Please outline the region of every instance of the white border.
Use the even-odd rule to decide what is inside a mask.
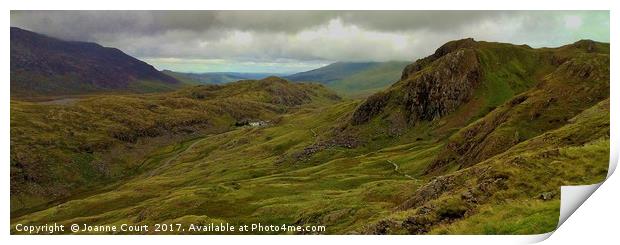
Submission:
[[[611,81],[618,77],[618,69],[614,57],[618,57],[618,51],[615,47],[618,34],[614,29],[619,20],[615,11],[619,11],[616,1],[592,0],[585,1],[581,0],[547,1],[534,0],[496,1],[474,0],[460,1],[456,0],[442,1],[407,1],[397,0],[365,1],[358,0],[324,1],[317,0],[304,2],[287,0],[266,0],[254,1],[250,0],[204,1],[195,0],[156,2],[145,0],[130,1],[123,0],[89,1],[65,0],[43,1],[24,0],[24,1],[1,1],[4,11],[1,20],[5,27],[10,25],[9,10],[24,9],[88,9],[111,10],[136,9],[222,9],[273,9],[278,10],[311,9],[323,10],[332,9],[370,10],[374,9],[393,10],[413,9],[426,10],[442,9],[447,10],[490,10],[494,9],[527,10],[611,10]],[[168,244],[180,241],[187,243],[243,243],[251,239],[252,244],[271,244],[275,243],[296,244],[316,244],[317,242],[374,244],[378,242],[460,244],[507,244],[535,242],[545,238],[550,234],[539,236],[361,236],[310,236],[302,238],[298,236],[104,236],[8,236],[10,214],[9,201],[9,148],[10,142],[9,115],[9,65],[10,59],[9,28],[6,28],[2,40],[2,79],[0,92],[3,99],[0,109],[3,116],[0,121],[2,145],[0,150],[6,162],[0,173],[3,189],[0,205],[4,211],[0,216],[1,224],[2,240],[23,244],[57,244],[78,243],[107,244],[111,242]],[[612,176],[581,208],[576,211],[574,217],[569,218],[547,242],[555,244],[572,243],[576,241],[590,242],[594,239],[601,242],[617,240],[617,228],[615,221],[620,220],[617,210],[619,181],[617,176]],[[610,170],[614,170],[618,157],[618,99],[612,96],[611,101],[611,150],[612,162]],[[620,94],[619,87],[612,81],[611,86],[611,94]]]

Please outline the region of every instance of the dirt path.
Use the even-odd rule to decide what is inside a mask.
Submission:
[[[78,99],[76,98],[65,98],[61,99],[51,100],[47,101],[39,102],[39,104],[48,105],[71,105],[78,101]]]
[[[204,138],[199,140],[198,140],[190,145],[185,149],[177,153],[173,156],[165,160],[165,162],[158,167],[154,169],[149,172],[148,177],[152,177],[157,174],[159,174],[167,167],[174,161],[178,159],[182,154],[190,150],[196,145],[201,142],[209,138]]]
[[[318,135],[314,129],[316,129],[314,128],[309,130],[311,131],[311,132],[316,139],[318,136]]]
[[[408,174],[402,172],[400,169],[399,165],[392,161],[392,160],[388,160],[386,161],[394,166],[394,171],[408,178],[417,182],[419,180],[413,177]]]

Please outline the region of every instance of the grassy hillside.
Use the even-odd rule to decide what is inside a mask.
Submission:
[[[573,117],[566,125],[520,143],[502,153],[481,162],[472,167],[433,179],[427,184],[418,189],[414,195],[400,205],[396,212],[366,228],[365,233],[396,233],[415,234],[426,233],[449,234],[535,234],[548,232],[556,229],[560,208],[560,185],[586,185],[603,181],[606,175],[609,158],[609,100],[607,99]]]
[[[287,76],[286,78],[293,81],[308,81],[321,83],[343,95],[354,98],[359,98],[367,96],[372,93],[385,88],[396,81],[401,75],[403,68],[410,62],[398,61],[391,61],[387,62],[338,62],[313,70],[299,73]]]
[[[123,186],[115,186],[45,210],[19,217],[14,217],[13,222],[25,222],[54,221],[63,224],[70,222],[86,222],[96,224],[119,224],[125,222],[140,224],[150,224],[154,222],[194,223],[225,222],[236,224],[262,223],[267,224],[326,224],[330,233],[346,232],[388,214],[388,210],[403,201],[405,197],[413,194],[416,188],[411,179],[396,171],[387,160],[421,159],[401,165],[411,176],[423,170],[424,163],[437,149],[432,142],[420,142],[355,157],[358,153],[348,152],[344,149],[335,150],[343,152],[322,164],[304,163],[288,164],[281,162],[280,156],[299,150],[316,140],[312,133],[323,134],[332,126],[331,120],[343,118],[357,103],[345,102],[333,106],[303,109],[292,114],[283,116],[277,124],[269,127],[254,128],[244,127],[223,134],[209,135],[156,150],[134,177],[123,182]],[[408,152],[409,147],[426,151]]]
[[[302,105],[314,105],[340,100],[337,96],[319,85],[293,83],[274,77],[261,80],[248,80],[221,86],[215,85],[190,87],[176,92],[159,94],[115,96],[111,95],[66,99],[44,102],[33,102],[11,101],[11,211],[31,208],[70,196],[74,193],[90,189],[94,186],[121,178],[133,172],[141,166],[145,157],[153,150],[160,146],[197,137],[201,135],[225,132],[253,121],[275,121],[279,115]]]
[[[380,134],[388,137],[397,136],[413,126],[427,121],[440,121],[443,130],[457,130],[492,111],[502,104],[523,92],[545,83],[546,76],[555,71],[561,72],[561,65],[568,61],[567,56],[577,59],[584,55],[601,56],[602,61],[597,61],[594,65],[605,68],[605,53],[598,53],[583,47],[577,43],[554,49],[533,49],[529,47],[501,43],[477,42],[470,39],[464,39],[447,43],[438,49],[433,55],[417,61],[406,68],[401,79],[390,87],[369,97],[355,110],[348,125],[342,126],[352,133],[370,131],[374,134]],[[591,92],[605,96],[605,86]],[[590,46],[595,47],[610,45],[589,41]],[[599,81],[608,85],[608,80],[603,76]],[[579,90],[579,87],[566,86],[570,88]],[[577,66],[568,69],[582,69]],[[577,78],[580,82],[586,78]]]
[[[571,118],[584,110],[609,97],[609,55],[597,53],[582,53],[565,62],[554,71],[546,76],[536,87],[513,98],[505,104],[498,107],[481,119],[461,129],[451,137],[448,144],[429,169],[429,173],[443,169],[458,169],[470,166],[502,152],[519,143],[566,124]]]
[[[396,82],[402,73],[403,69],[409,62],[393,61],[379,63],[377,65],[343,78],[327,86],[330,88],[341,94],[354,98],[363,98],[388,87],[395,82]]]
[[[418,233],[423,232],[456,234],[469,233],[492,234],[526,234],[546,232],[556,226],[559,209],[559,184],[591,184],[604,178],[608,151],[608,105],[604,102],[574,119],[574,123],[558,130],[523,143],[503,156],[492,159],[469,170],[435,179],[424,176],[424,169],[439,151],[441,143],[431,140],[410,140],[390,143],[380,150],[335,148],[323,153],[331,158],[322,163],[302,162],[294,164],[281,164],[279,158],[282,154],[291,153],[314,141],[313,131],[320,135],[332,126],[327,119],[346,117],[346,112],[357,105],[349,102],[333,106],[301,111],[285,116],[276,126],[261,128],[242,128],[225,133],[196,139],[159,149],[149,158],[139,174],[123,184],[67,202],[62,205],[13,219],[12,223],[56,222],[63,224],[86,222],[92,224],[119,224],[124,223],[147,224],[159,223],[202,224],[226,222],[237,225],[260,222],[266,224],[307,224],[326,225],[328,234],[371,233]],[[425,205],[433,208],[428,223],[417,229],[411,215],[426,209],[406,209],[413,198],[440,195]],[[582,135],[580,140],[568,144],[567,137]],[[585,132],[581,131],[582,126],[593,130]],[[399,165],[399,171],[395,170],[392,163]],[[442,192],[444,184],[450,188]],[[398,207],[405,210],[394,212]]]
[[[325,225],[327,234],[530,234],[549,232],[557,226],[560,200],[559,191],[562,185],[595,183],[605,178],[609,156],[609,45],[586,40],[557,48],[534,49],[529,47],[464,39],[446,43],[432,55],[408,65],[391,86],[365,99],[343,101],[318,84],[291,84],[276,78],[268,78],[261,81],[241,81],[225,86],[205,85],[160,95],[92,98],[93,104],[86,106],[86,100],[53,102],[44,105],[14,101],[11,109],[12,205],[11,223],[46,223],[133,224],[178,223],[187,228],[189,224],[229,223],[235,225],[258,223],[269,225]],[[36,155],[47,154],[43,147],[51,145],[73,157],[87,153],[89,148],[76,147],[99,137],[120,143],[121,151],[94,151],[92,160],[115,155],[126,166],[123,177],[109,180],[109,184],[88,186],[90,191],[68,194],[62,199],[36,207],[35,195],[15,195],[40,188]],[[68,183],[98,183],[94,179],[53,173]],[[52,155],[48,167],[69,160]],[[121,132],[116,134],[83,137],[93,132]],[[164,121],[157,128],[142,118]],[[102,101],[135,101],[122,103],[125,108]],[[88,122],[77,126],[67,126],[75,120]],[[260,120],[267,123],[257,127],[247,125]],[[173,137],[158,142],[159,133]],[[160,114],[149,114],[151,103]],[[100,169],[91,167],[78,168],[80,161],[73,161],[77,169]],[[180,230],[172,233],[197,234]],[[206,124],[202,131],[193,129]]]
[[[297,73],[285,77],[288,79],[294,81],[314,81],[319,82],[325,84],[330,84],[334,82],[342,79],[345,77],[353,75],[366,69],[371,68],[379,64],[378,62],[336,62],[320,68],[308,71]]]

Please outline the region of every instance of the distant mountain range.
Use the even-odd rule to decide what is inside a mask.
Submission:
[[[278,76],[291,81],[300,82],[310,82],[321,83],[343,95],[351,97],[364,97],[387,87],[396,81],[401,77],[403,68],[412,62],[404,61],[389,61],[387,62],[337,62],[313,70],[301,72],[293,74],[263,73],[218,72],[194,73],[186,73],[167,70],[163,70],[162,72],[181,81],[193,84],[220,84],[244,80],[251,80],[262,79],[271,76]]]
[[[351,97],[362,97],[383,89],[399,79],[403,68],[411,62],[400,61],[380,62],[336,62],[320,68],[290,75],[273,73],[214,72],[200,73],[186,73],[167,70],[159,71],[150,65],[126,54],[115,48],[104,47],[95,43],[75,41],[67,41],[47,36],[11,26],[11,97],[31,98],[116,92],[154,92],[174,90],[189,84],[220,84],[244,80],[256,80],[274,76],[279,76],[295,82],[314,82],[323,84],[341,94]]]
[[[298,73],[283,77],[289,80],[300,82],[319,82],[335,90],[341,94],[353,97],[358,97],[365,96],[385,88],[396,81],[400,78],[404,67],[411,63],[406,61],[390,61],[388,62],[337,62],[314,70]]]
[[[11,75],[11,96],[23,97],[65,95],[106,92],[111,91],[142,92],[150,92],[170,90],[179,87],[183,82],[160,72],[150,65],[126,54],[115,48],[104,47],[95,43],[62,40],[14,27],[11,27],[10,45],[11,59],[10,71]]]
[[[284,74],[274,73],[251,73],[229,72],[216,72],[194,73],[189,73],[177,72],[169,70],[162,70],[163,73],[182,81],[189,83],[202,84],[206,83],[209,84],[220,84],[238,81],[241,80],[258,80],[266,78],[272,76],[281,76]]]
[[[297,73],[284,77],[293,81],[315,81],[320,82],[324,84],[331,84],[343,79],[344,78],[365,70],[375,66],[379,64],[378,62],[336,62],[320,68],[308,71]]]

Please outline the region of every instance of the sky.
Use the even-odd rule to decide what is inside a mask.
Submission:
[[[554,47],[572,43],[582,39],[609,42],[610,36],[609,11],[11,11],[11,25],[66,40],[97,42],[104,46],[117,48],[158,68],[184,72],[250,72],[291,73],[313,69],[338,61],[358,62],[399,60],[412,61],[429,55],[447,41],[471,37],[477,40],[527,44],[533,47]]]

